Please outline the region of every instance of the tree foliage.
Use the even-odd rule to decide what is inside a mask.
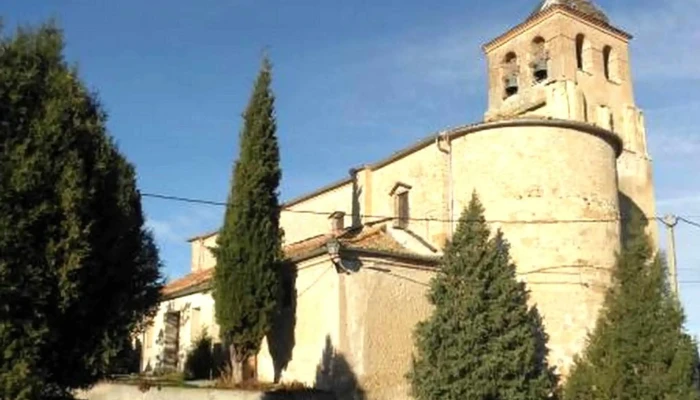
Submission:
[[[279,148],[276,136],[276,121],[274,113],[274,96],[271,89],[271,65],[266,57],[255,82],[252,95],[244,115],[244,125],[239,138],[240,154],[234,165],[231,190],[228,199],[224,223],[217,239],[217,246],[214,250],[216,265],[214,277],[214,294],[217,320],[223,339],[232,346],[231,355],[237,364],[259,352],[263,339],[270,329],[272,318],[278,307],[280,291],[280,278],[278,268],[282,253],[281,247],[282,237],[279,225],[280,211],[278,188],[281,177]]]
[[[418,325],[415,334],[417,351],[409,377],[414,395],[418,400],[497,399],[501,400],[516,399],[528,400],[549,398],[555,391],[557,379],[547,362],[546,336],[537,311],[527,306],[528,294],[524,284],[516,281],[515,266],[510,260],[508,244],[499,230],[492,238],[484,218],[482,206],[475,193],[468,207],[463,213],[453,238],[446,248],[440,270],[431,283],[428,299],[435,307],[432,317]]]
[[[102,377],[127,337],[155,310],[162,285],[158,253],[151,234],[146,230],[133,166],[122,155],[106,132],[106,116],[94,94],[89,93],[81,82],[76,71],[64,62],[62,33],[52,22],[35,29],[20,28],[15,35],[0,39],[0,350],[0,398],[16,400],[67,396],[70,389],[86,387]]]
[[[128,337],[125,337],[121,347],[115,356],[110,361],[107,371],[107,375],[117,375],[138,374],[140,371],[140,363],[142,352],[142,345],[139,338],[132,342],[132,338]]]
[[[204,330],[199,337],[195,338],[194,347],[187,352],[184,369],[186,378],[192,380],[211,379],[215,376],[218,376],[218,370],[221,366],[217,366],[213,349],[213,338]]]
[[[595,329],[588,337],[588,347],[575,362],[565,388],[565,398],[573,400],[620,400],[624,399],[647,400],[668,399],[681,400],[700,399],[700,388],[698,384],[698,351],[695,343],[683,330],[684,316],[680,305],[671,292],[666,277],[666,269],[661,257],[653,251],[650,239],[644,232],[644,222],[637,211],[631,215],[631,221],[625,225],[626,239],[612,274],[612,284],[608,292]]]

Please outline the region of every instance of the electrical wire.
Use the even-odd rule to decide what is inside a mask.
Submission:
[[[619,217],[618,218],[577,220],[487,220],[485,222],[491,223],[512,224],[547,224],[570,223],[603,223],[618,222],[626,219]],[[221,202],[192,198],[151,193],[141,193],[141,196],[145,197],[196,204],[210,205],[215,206],[227,206],[227,202]],[[300,214],[329,216],[336,212],[305,210],[282,209],[284,212]],[[423,218],[409,217],[403,218],[411,221],[432,222],[457,222],[460,220],[432,218]],[[700,218],[691,216],[677,216],[678,220],[700,229],[700,224],[688,218]],[[359,217],[363,218],[381,220],[389,220],[396,219],[396,216],[365,215],[360,215]],[[678,284],[689,285],[700,284],[700,281],[679,281]],[[645,220],[654,220],[659,221],[665,224],[664,220],[659,217],[650,217]],[[526,274],[541,273],[545,271],[534,270]],[[302,292],[302,294],[312,287],[315,282]],[[680,268],[684,270],[691,270],[686,268]],[[531,282],[536,285],[539,282]],[[328,271],[324,271],[323,275]]]
[[[561,219],[505,220],[486,220],[485,222],[491,223],[510,224],[541,224],[543,225],[565,223],[606,223],[623,221],[626,218],[618,217],[605,219],[577,219],[565,220]],[[141,196],[146,197],[196,204],[219,206],[227,206],[227,202],[221,202],[199,199],[150,193],[141,193]],[[283,212],[299,214],[303,214],[325,216],[329,216],[338,211],[323,211],[305,210],[283,209]],[[410,217],[402,218],[402,219],[419,222],[442,222],[446,223],[459,222],[459,219],[424,218]],[[397,219],[393,216],[361,214],[360,218],[383,220]],[[643,218],[649,221],[654,220],[663,222],[662,218],[658,217]]]
[[[678,220],[695,227],[698,228],[700,228],[700,223],[695,222],[690,220],[685,217],[678,217]]]

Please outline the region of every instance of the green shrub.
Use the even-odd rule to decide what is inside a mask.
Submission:
[[[185,364],[185,377],[192,380],[209,379],[213,378],[217,368],[213,351],[213,341],[212,339],[205,330],[197,339],[194,347],[187,353]]]

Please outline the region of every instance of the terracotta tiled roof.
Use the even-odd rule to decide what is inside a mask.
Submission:
[[[596,4],[589,0],[541,0],[536,9],[532,12],[531,17],[548,8],[554,5],[560,4],[574,10],[607,24],[609,23],[609,19],[601,9]]]
[[[310,256],[323,248],[330,239],[336,238],[344,248],[352,250],[361,250],[378,251],[400,255],[417,256],[401,245],[387,232],[386,225],[366,226],[362,228],[347,229],[336,235],[326,234],[316,236],[297,242],[285,246],[284,250],[285,256],[296,261],[306,256]],[[184,292],[206,286],[212,280],[214,268],[204,270],[192,273],[169,283],[163,288],[162,293],[164,297],[172,297]]]
[[[296,258],[302,257],[307,254],[324,246],[333,236],[329,234],[325,234],[309,238],[302,241],[289,244],[284,247],[284,253],[287,258],[295,259]]]
[[[401,253],[410,253],[407,249],[395,240],[391,235],[387,233],[386,225],[382,225],[377,227],[368,227],[354,234],[350,232],[338,238],[341,244],[350,248],[356,248],[370,250],[376,250]]]
[[[171,282],[166,285],[161,292],[164,296],[168,296],[178,292],[205,284],[211,279],[213,273],[213,269],[207,269],[189,274],[181,278]]]

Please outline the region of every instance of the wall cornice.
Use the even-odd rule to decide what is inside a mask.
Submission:
[[[615,27],[609,24],[594,18],[580,11],[574,10],[564,5],[558,4],[553,5],[529,18],[502,34],[483,45],[482,50],[487,52],[509,40],[511,38],[520,34],[555,14],[565,14],[580,20],[591,26],[612,34],[622,40],[627,41],[631,40],[633,36],[625,31]]]

